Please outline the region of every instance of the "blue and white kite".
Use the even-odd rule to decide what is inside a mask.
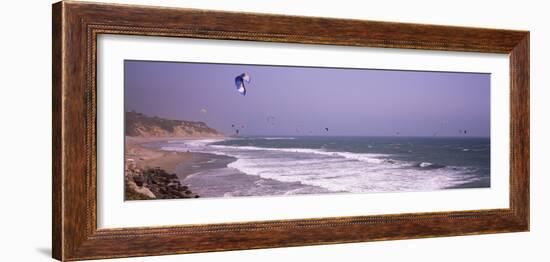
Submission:
[[[235,83],[237,90],[241,95],[245,96],[246,94],[246,88],[244,83],[250,83],[250,77],[247,73],[243,73],[235,78]]]

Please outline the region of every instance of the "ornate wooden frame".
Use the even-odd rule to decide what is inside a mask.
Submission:
[[[53,138],[53,232],[52,237],[53,257],[60,260],[75,260],[245,249],[400,239],[524,231],[529,229],[529,32],[505,30],[397,23],[225,12],[186,9],[89,3],[66,1],[53,4],[53,96]],[[345,217],[270,221],[264,222],[234,223],[115,229],[97,229],[96,221],[96,43],[98,34],[116,34],[303,43],[335,45],[495,53],[504,53],[510,55],[510,207],[506,209]]]

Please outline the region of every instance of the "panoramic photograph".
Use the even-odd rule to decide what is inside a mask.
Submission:
[[[125,200],[218,198],[264,196],[285,196],[309,194],[391,193],[482,188],[489,188],[491,184],[490,152],[490,74],[476,73],[415,71],[343,68],[175,62],[126,60],[124,64],[125,171],[124,176]]]

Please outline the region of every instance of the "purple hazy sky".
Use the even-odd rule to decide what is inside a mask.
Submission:
[[[398,131],[401,136],[460,136],[459,130],[467,130],[467,136],[490,136],[490,74],[379,70],[273,66],[134,61],[125,61],[125,111],[134,110],[148,115],[172,119],[201,121],[226,134],[232,134],[234,130],[231,125],[242,126],[241,135],[275,135],[394,136]],[[252,77],[245,96],[240,95],[236,90],[234,78],[245,71]]]

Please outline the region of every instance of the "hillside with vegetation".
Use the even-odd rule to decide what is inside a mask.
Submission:
[[[166,119],[155,116],[151,117],[134,111],[130,111],[125,113],[125,135],[133,137],[219,137],[223,135],[216,130],[210,127],[203,122]]]

